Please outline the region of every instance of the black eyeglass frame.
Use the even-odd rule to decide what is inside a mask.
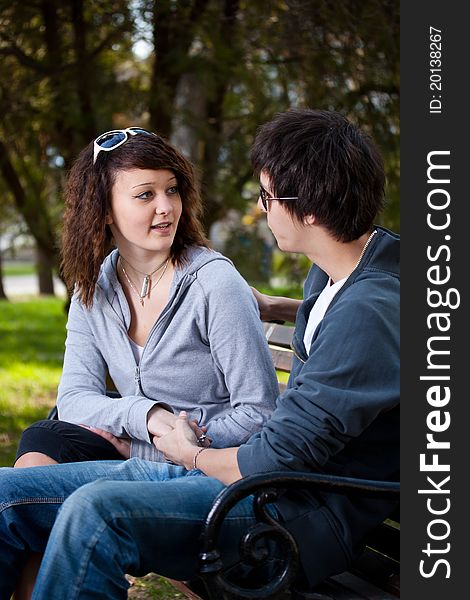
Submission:
[[[259,191],[259,195],[263,207],[266,212],[268,211],[268,202],[274,200],[298,200],[298,197],[274,197],[270,196],[266,190],[260,185]]]

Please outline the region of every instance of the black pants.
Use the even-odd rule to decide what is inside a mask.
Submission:
[[[122,460],[123,458],[111,443],[92,431],[78,425],[58,420],[43,420],[34,423],[24,431],[20,440],[15,461],[24,454],[30,452],[36,452],[43,453],[59,463],[77,462],[95,460]]]

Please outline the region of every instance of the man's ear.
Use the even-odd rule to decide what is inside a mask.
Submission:
[[[304,217],[304,223],[306,226],[310,226],[314,225],[316,220],[314,215],[306,215],[308,216]]]

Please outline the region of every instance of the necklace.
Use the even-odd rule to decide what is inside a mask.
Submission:
[[[140,294],[132,282],[125,269],[121,261],[121,268],[124,275],[129,285],[139,298],[142,308],[144,305],[144,299],[147,295],[149,298],[151,290],[159,283],[165,273],[169,263],[169,257],[158,266],[152,273],[148,274],[142,273],[133,267],[132,268],[139,273],[144,274],[144,278]],[[161,273],[153,285],[150,286],[151,276],[158,271],[158,270],[164,267]],[[123,259],[125,262],[129,263]]]
[[[144,275],[144,277],[140,294],[139,293],[140,298],[144,298],[150,290],[149,289],[149,285],[151,277],[154,274],[168,262],[168,258],[161,263],[150,273],[146,273],[142,272],[137,269],[132,265],[120,254],[121,261],[125,262],[130,266],[131,266],[133,270],[142,275]],[[130,281],[127,275],[121,263],[121,268],[122,268],[126,277]]]
[[[377,232],[378,231],[374,229],[367,240],[355,265],[353,271],[358,267],[362,259],[367,248],[374,236]]]
[[[148,288],[150,281],[152,275],[154,274],[168,262],[168,258],[161,263],[150,273],[146,273],[142,272],[137,269],[132,265],[121,255],[120,257],[122,261],[126,262],[129,266],[131,266],[133,270],[142,275],[144,275],[144,279],[142,285],[140,296],[141,298],[145,297],[150,290]],[[121,266],[123,269],[122,265]],[[126,276],[127,278],[127,273]]]

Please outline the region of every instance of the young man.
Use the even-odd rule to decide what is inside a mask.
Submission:
[[[259,206],[266,211],[268,224],[282,250],[304,254],[314,263],[306,280],[302,304],[256,293],[263,318],[291,318],[296,314],[294,345],[296,356],[288,388],[278,399],[276,409],[262,431],[237,448],[201,448],[183,412],[177,420],[175,429],[153,442],[176,465],[150,465],[136,458],[103,470],[103,478],[87,485],[86,463],[30,469],[21,481],[16,473],[0,478],[4,510],[0,522],[0,581],[13,572],[27,550],[42,551],[49,537],[33,598],[123,598],[126,594],[125,572],[137,575],[152,571],[181,580],[197,576],[198,540],[202,525],[215,497],[224,486],[246,475],[280,470],[317,472],[370,479],[397,480],[399,467],[399,237],[373,223],[383,204],[384,173],[381,159],[371,140],[336,112],[290,109],[259,129],[252,151],[252,161],[261,183]],[[366,534],[393,510],[393,502],[332,494],[286,492],[274,506],[300,547],[304,579],[313,587],[331,574],[346,570]],[[255,520],[250,499],[243,500],[224,525],[221,543],[227,562],[235,561],[239,538]],[[57,510],[68,495],[57,518]]]

